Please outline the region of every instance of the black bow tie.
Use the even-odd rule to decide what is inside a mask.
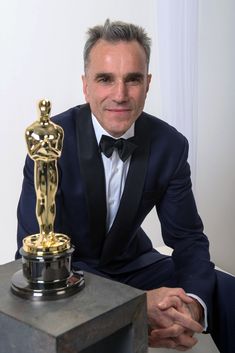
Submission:
[[[102,135],[99,145],[100,151],[104,153],[106,157],[110,158],[114,150],[116,148],[120,158],[124,163],[128,158],[134,151],[137,147],[137,145],[132,141],[134,141],[134,137],[128,139],[118,138],[120,139],[115,139],[106,135]]]

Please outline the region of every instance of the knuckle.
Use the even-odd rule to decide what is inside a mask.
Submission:
[[[195,345],[196,341],[194,338],[184,335],[180,335],[182,336],[177,337],[177,343],[179,346],[183,346],[188,348],[192,348]]]
[[[179,295],[185,295],[186,294],[184,290],[182,288],[178,288],[177,290]]]
[[[183,333],[184,329],[184,328],[178,325],[172,328],[172,337],[177,337],[181,335]]]

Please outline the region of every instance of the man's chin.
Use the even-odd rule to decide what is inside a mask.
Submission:
[[[120,137],[129,129],[131,125],[121,125],[123,126],[118,125],[120,126],[110,126],[104,129],[108,132],[108,133],[114,137],[118,138],[119,137]]]

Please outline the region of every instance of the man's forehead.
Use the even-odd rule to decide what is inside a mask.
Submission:
[[[96,42],[96,43],[91,49],[88,57],[89,61],[103,55],[112,55],[116,57],[121,57],[121,56],[125,51],[125,55],[131,55],[138,56],[144,58],[145,61],[146,57],[146,54],[143,47],[135,40],[129,41],[122,40],[116,41],[108,41],[101,39]]]
[[[142,74],[147,72],[147,62],[144,50],[140,47],[132,46],[125,42],[121,42],[125,44],[124,46],[120,43],[118,43],[122,46],[115,45],[111,43],[103,46],[102,44],[98,45],[91,50],[87,64],[86,71],[95,74],[116,74],[120,73],[123,75],[136,74],[134,73]]]

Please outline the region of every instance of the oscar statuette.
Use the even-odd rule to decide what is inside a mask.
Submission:
[[[81,271],[72,272],[71,267],[71,257],[74,250],[70,242],[70,238],[66,234],[55,233],[54,228],[54,224],[56,212],[56,204],[55,199],[58,186],[58,177],[57,160],[61,155],[63,144],[64,132],[62,128],[51,121],[50,117],[51,103],[47,100],[41,100],[39,103],[39,119],[29,126],[26,130],[25,136],[29,155],[34,162],[34,184],[36,195],[36,215],[39,227],[39,233],[26,236],[23,240],[23,245],[20,251],[22,258],[22,269],[14,274],[12,278],[11,290],[15,294],[21,297],[36,300],[52,300],[66,297],[78,292],[83,288],[85,284],[83,274]]]

